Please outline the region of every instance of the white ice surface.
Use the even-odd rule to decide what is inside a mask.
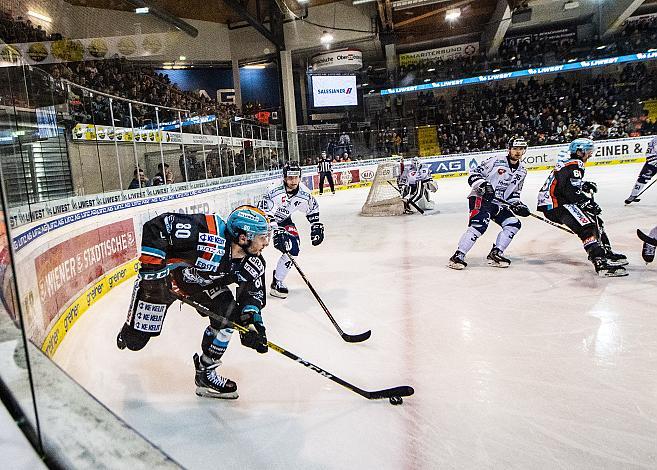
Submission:
[[[123,323],[132,288],[131,281],[111,292],[78,321],[56,353],[55,360],[106,405],[187,468],[277,468],[281,469],[386,468],[397,469],[506,468],[657,468],[657,266],[642,263],[636,228],[647,230],[657,223],[657,189],[649,189],[639,204],[623,205],[641,165],[588,168],[586,178],[598,182],[602,214],[615,249],[629,255],[627,278],[597,278],[577,238],[532,218],[523,219],[523,227],[506,252],[513,262],[509,269],[489,268],[484,261],[499,228],[493,224],[468,255],[469,268],[457,272],[444,267],[467,223],[467,185],[464,178],[440,180],[436,196],[438,215],[365,218],[358,215],[368,189],[342,191],[319,199],[327,236],[321,247],[310,246],[308,225],[303,216],[295,216],[303,238],[299,264],[345,331],[356,333],[372,328],[372,337],[363,344],[343,343],[296,271],[287,277],[291,295],[285,300],[270,297],[264,313],[269,339],[364,389],[377,389],[409,384],[417,391],[400,406],[366,400],[273,351],[263,356],[241,346],[235,335],[220,371],[238,383],[240,398],[234,402],[195,397],[192,356],[199,348],[206,321],[188,307],[171,306],[163,333],[140,352],[117,351],[114,338]],[[530,172],[521,198],[532,208],[548,171]],[[266,250],[270,278],[278,253],[271,247]]]

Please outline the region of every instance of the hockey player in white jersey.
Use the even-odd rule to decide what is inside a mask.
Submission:
[[[273,233],[273,241],[274,247],[283,253],[280,258],[274,271],[270,294],[275,297],[286,298],[289,292],[284,281],[292,266],[288,253],[292,256],[298,256],[300,249],[300,238],[296,227],[291,218],[292,214],[297,211],[303,211],[311,225],[311,242],[314,247],[321,244],[324,238],[324,226],[319,220],[319,204],[310,191],[300,180],[301,174],[301,168],[295,161],[285,165],[283,169],[283,181],[272,186],[263,197],[257,206],[270,217]]]
[[[434,192],[438,189],[432,178],[431,171],[427,165],[423,165],[418,157],[413,157],[409,166],[404,166],[402,161],[401,166],[402,170],[398,182],[401,192],[406,214],[412,214],[412,203],[424,210],[431,210],[435,208],[435,204],[430,200],[429,191]]]
[[[629,204],[633,202],[640,202],[637,198],[642,191],[644,187],[657,173],[657,136],[652,138],[648,145],[646,155],[646,161],[642,168],[629,197],[625,200],[625,204]]]
[[[464,259],[466,254],[474,245],[477,239],[483,235],[492,220],[502,227],[502,231],[498,234],[496,241],[487,257],[487,261],[490,266],[506,268],[510,265],[510,260],[502,255],[522,225],[516,216],[527,217],[530,213],[528,207],[520,201],[520,195],[527,172],[521,161],[527,149],[527,142],[521,138],[512,138],[508,144],[508,155],[504,157],[489,157],[469,173],[468,183],[473,188],[468,198],[470,211],[468,228],[459,241],[458,248],[449,261],[448,266],[453,269],[464,269],[467,265]]]

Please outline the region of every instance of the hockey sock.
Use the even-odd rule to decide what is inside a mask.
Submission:
[[[518,228],[511,225],[503,227],[502,231],[498,234],[495,245],[500,251],[504,252],[507,247],[508,247],[514,236],[518,232]]]
[[[632,190],[630,197],[637,197],[645,185],[645,183],[641,183],[637,181]]]
[[[468,227],[468,228],[459,241],[458,246],[458,250],[465,254],[473,247],[476,241],[482,234],[478,231],[472,227]]]
[[[289,259],[287,254],[283,254],[279,259],[277,264],[276,271],[276,279],[283,282],[292,267],[292,263]]]
[[[217,330],[211,326],[208,326],[204,333],[201,346],[203,353],[201,357],[203,363],[207,366],[220,361],[221,358],[226,350],[232,335],[232,330],[226,329]]]

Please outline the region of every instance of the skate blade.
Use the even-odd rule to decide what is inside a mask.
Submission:
[[[270,295],[274,297],[281,298],[283,299],[287,297],[288,295],[289,294],[281,293],[273,289],[270,290]]]
[[[489,266],[499,268],[508,268],[510,265],[510,263],[497,262],[497,261],[492,260],[488,259],[487,262]]]
[[[447,265],[449,268],[457,270],[462,270],[466,268],[466,266],[462,264],[458,263],[449,262]]]
[[[214,398],[221,399],[237,399],[239,396],[237,391],[233,392],[224,393],[220,393],[210,389],[202,387],[196,387],[196,395],[202,397]]]
[[[626,260],[619,260],[617,261],[610,261],[610,265],[613,266],[623,267],[628,265],[630,261]]]
[[[617,269],[619,270],[609,271],[599,271],[597,274],[601,277],[624,277],[629,275],[629,273],[624,269]]]

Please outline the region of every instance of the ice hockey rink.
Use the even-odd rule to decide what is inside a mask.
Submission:
[[[627,278],[597,278],[578,238],[533,218],[522,219],[523,227],[505,253],[513,262],[507,270],[489,267],[484,260],[499,229],[494,223],[469,254],[467,270],[454,271],[445,266],[467,224],[466,178],[441,179],[434,197],[439,213],[370,219],[358,215],[369,188],[349,190],[319,198],[327,235],[322,246],[310,246],[308,223],[300,213],[294,216],[303,237],[299,264],[340,325],[349,334],[372,329],[369,341],[351,345],[341,339],[299,275],[293,270],[286,280],[291,293],[286,301],[271,297],[263,314],[270,340],[361,388],[372,390],[401,385],[413,385],[416,393],[397,407],[384,400],[369,401],[271,350],[265,356],[243,347],[235,333],[220,372],[238,383],[240,398],[232,402],[196,397],[192,356],[198,350],[206,321],[188,306],[172,305],[161,336],[153,339],[141,352],[119,351],[114,341],[124,319],[132,290],[131,281],[110,292],[77,322],[55,355],[56,362],[111,410],[186,468],[300,468],[307,469],[388,468],[393,469],[506,468],[657,468],[657,333],[656,308],[657,266],[643,263],[636,228],[647,231],[657,223],[657,188],[649,189],[638,204],[623,206],[640,168],[639,164],[588,168],[586,178],[598,183],[597,201],[615,250],[629,255]],[[521,198],[532,208],[548,171],[529,172]],[[271,245],[265,252],[269,279],[278,254]]]

